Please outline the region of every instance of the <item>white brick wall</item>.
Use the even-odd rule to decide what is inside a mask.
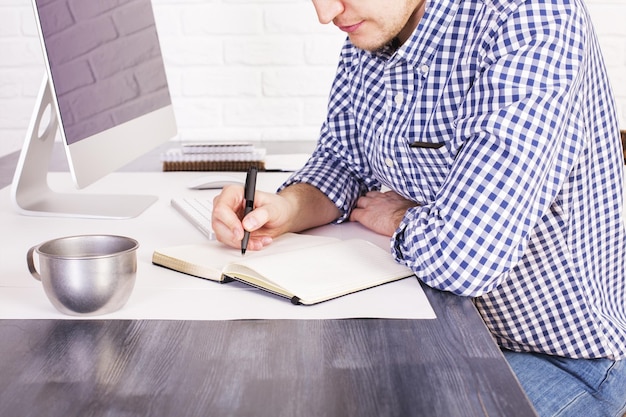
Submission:
[[[333,26],[319,25],[310,0],[152,0],[181,138],[185,140],[311,140],[316,138],[325,111],[327,94],[335,69],[337,55],[344,36]],[[30,0],[0,0],[0,156],[21,148],[43,72],[43,63]],[[621,127],[626,129],[626,2],[622,0],[586,0],[599,34],[619,106]]]

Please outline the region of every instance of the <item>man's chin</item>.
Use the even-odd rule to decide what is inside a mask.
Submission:
[[[356,47],[363,50],[370,52],[375,52],[382,49],[384,47],[389,44],[392,40],[388,40],[384,41],[373,39],[365,39],[361,37],[355,36],[349,36],[351,43]]]

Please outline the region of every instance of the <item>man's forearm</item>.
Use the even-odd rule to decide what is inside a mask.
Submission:
[[[293,232],[299,232],[310,228],[327,224],[338,218],[341,214],[339,210],[331,200],[318,189],[311,185],[302,183],[293,184],[280,191],[278,194],[285,198],[292,204],[291,211],[293,214],[289,220],[288,231]]]

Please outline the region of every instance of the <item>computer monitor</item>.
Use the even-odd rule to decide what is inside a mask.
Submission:
[[[132,0],[120,2],[53,0],[32,0],[46,65],[46,70],[12,184],[12,200],[20,213],[34,215],[109,218],[125,218],[137,216],[156,200],[157,196],[87,194],[80,190],[70,193],[57,193],[50,188],[47,181],[49,164],[56,135],[59,131],[74,183],[78,189],[83,188],[174,137],[177,130],[152,8],[151,0]]]

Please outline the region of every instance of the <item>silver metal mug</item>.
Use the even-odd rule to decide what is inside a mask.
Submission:
[[[137,241],[128,237],[111,235],[79,235],[54,239],[30,248],[27,254],[27,262],[29,270],[33,277],[42,282],[46,295],[56,309],[65,314],[72,315],[97,315],[110,313],[119,309],[125,305],[131,294],[135,284],[137,265],[136,252],[139,246]],[[39,270],[35,267],[34,254],[38,254]]]

